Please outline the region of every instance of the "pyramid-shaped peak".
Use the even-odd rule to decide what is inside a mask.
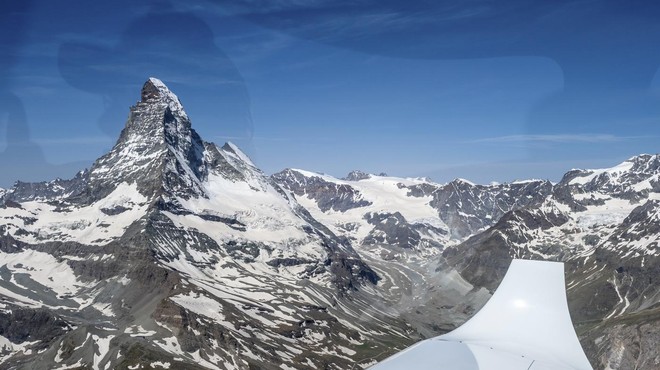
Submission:
[[[147,101],[155,99],[160,99],[164,95],[171,92],[164,83],[160,80],[156,78],[150,77],[144,84],[141,93],[141,97],[142,101]]]
[[[177,112],[183,117],[188,118],[178,97],[159,79],[151,76],[144,84],[141,91],[141,101],[145,103],[158,102],[163,102],[169,105],[173,112]]]
[[[145,82],[141,91],[141,101],[131,107],[126,125],[113,149],[97,160],[90,171],[92,186],[102,190],[97,193],[105,197],[123,182],[137,184],[143,194],[153,195],[163,190],[183,197],[196,196],[204,194],[199,182],[205,175],[203,152],[206,145],[192,128],[191,122],[178,99],[161,80],[152,77]]]

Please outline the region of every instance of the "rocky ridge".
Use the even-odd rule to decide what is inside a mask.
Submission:
[[[200,139],[177,97],[159,80],[152,78],[144,84],[139,102],[131,109],[127,123],[113,149],[72,180],[34,184],[18,183],[3,196],[0,217],[0,313],[25,325],[0,327],[1,365],[12,368],[120,368],[160,364],[179,368],[240,368],[304,364],[311,367],[345,367],[356,353],[351,348],[368,341],[383,345],[403,336],[406,325],[385,310],[367,319],[356,320],[365,306],[380,299],[371,293],[356,293],[361,287],[375,285],[380,277],[362,261],[354,249],[309,215],[293,196],[264,174],[231,142],[219,147]]]
[[[564,261],[567,265],[568,296],[572,314],[584,346],[595,368],[653,368],[660,362],[660,352],[653,350],[642,352],[624,344],[627,338],[634,338],[635,346],[648,347],[660,330],[657,311],[660,300],[660,284],[657,280],[660,270],[658,203],[659,156],[643,154],[629,159],[612,168],[593,170],[570,170],[557,185],[542,180],[522,181],[509,184],[479,185],[460,179],[444,184],[436,184],[427,180],[387,178],[370,175],[341,180],[305,171],[286,170],[273,176],[283,187],[295,190],[299,202],[307,207],[316,218],[325,222],[337,234],[352,240],[361,256],[386,278],[383,284],[408,289],[407,295],[390,296],[402,316],[424,335],[431,336],[453,328],[480,306],[479,296],[496,289],[513,258],[520,258]],[[333,186],[317,186],[318,180],[304,180],[299,177],[317,178],[342,186],[344,193],[369,204],[337,212],[319,205],[337,195]],[[456,295],[448,287],[458,282],[466,288],[460,302],[475,301],[466,306],[454,301]],[[459,275],[448,283],[452,271]],[[295,178],[297,182],[293,187],[289,181]],[[298,171],[298,178],[289,174]]]

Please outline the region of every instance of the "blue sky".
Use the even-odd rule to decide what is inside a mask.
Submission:
[[[150,75],[162,79],[181,99],[196,129],[207,141],[238,143],[267,174],[292,166],[343,177],[351,169],[402,176],[427,176],[440,183],[459,177],[482,183],[529,178],[559,179],[568,169],[610,166],[639,153],[656,153],[660,126],[660,82],[657,72],[660,61],[660,9],[653,2],[557,1],[420,1],[409,4],[397,1],[187,1],[186,6],[161,0],[136,4],[127,1],[107,2],[33,0],[0,6],[0,46],[5,57],[0,65],[0,186],[7,187],[17,180],[32,181],[70,176],[110,149],[124,125],[130,107],[139,97],[139,88]]]

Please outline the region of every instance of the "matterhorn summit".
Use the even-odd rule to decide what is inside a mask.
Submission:
[[[155,101],[161,102],[167,105],[174,113],[187,119],[187,116],[179,99],[175,94],[171,92],[167,86],[160,80],[151,76],[145,83],[141,91],[141,98],[142,102]]]
[[[91,168],[89,176],[91,186],[99,196],[104,196],[121,182],[137,183],[139,190],[146,195],[153,195],[163,192],[177,192],[182,196],[198,196],[205,195],[200,183],[207,175],[208,167],[204,160],[204,152],[211,149],[191,127],[191,123],[178,98],[159,79],[149,78],[141,90],[141,100],[131,107],[127,122],[117,142],[110,152],[97,160]]]

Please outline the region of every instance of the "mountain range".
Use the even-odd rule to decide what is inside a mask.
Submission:
[[[488,301],[513,258],[565,261],[569,306],[577,331],[594,369],[659,369],[660,361],[660,156],[642,154],[609,169],[568,171],[557,184],[543,179],[481,186],[460,178],[442,185],[423,178],[400,178],[353,171],[343,179],[299,169],[287,169],[269,176],[264,173],[232,142],[219,146],[201,139],[177,96],[159,80],[151,77],[144,85],[114,148],[72,179],[35,183],[17,182],[12,188],[0,190],[0,368],[15,369],[205,369],[336,369],[365,368],[420,339],[442,334],[460,325]]]

